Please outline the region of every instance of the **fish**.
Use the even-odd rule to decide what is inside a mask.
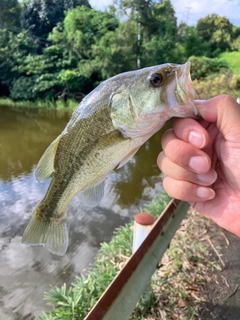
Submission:
[[[170,63],[140,69],[119,74],[104,81],[84,98],[73,113],[71,118],[62,133],[51,143],[42,156],[36,168],[36,179],[40,182],[51,176],[49,187],[44,197],[35,209],[22,237],[22,243],[29,245],[42,245],[54,254],[62,256],[67,251],[68,243],[68,236],[66,212],[68,204],[78,192],[82,202],[86,205],[92,207],[97,206],[104,195],[104,185],[106,176],[116,168],[120,168],[126,164],[146,141],[164,125],[167,120],[173,117],[194,117],[198,114],[193,102],[195,95],[190,73],[190,62],[181,65]]]

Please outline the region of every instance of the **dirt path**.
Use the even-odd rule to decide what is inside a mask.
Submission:
[[[201,317],[202,320],[210,320],[214,319],[221,320],[240,320],[240,238],[222,229],[222,237],[220,236],[214,239],[213,248],[214,253],[220,257],[219,259],[222,270],[216,271],[211,274],[208,282],[202,290],[207,302],[202,306]]]
[[[194,210],[190,209],[173,239],[161,262],[161,266],[156,275],[158,280],[156,288],[154,292],[156,299],[148,313],[143,319],[150,320],[240,320],[240,238],[237,237],[222,229],[211,221],[206,219]]]

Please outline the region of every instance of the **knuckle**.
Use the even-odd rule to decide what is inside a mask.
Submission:
[[[163,151],[168,144],[170,140],[171,141],[173,137],[173,130],[172,128],[168,130],[164,132],[164,133],[161,139],[161,144],[163,149]]]
[[[188,132],[189,125],[193,124],[192,123],[192,119],[186,118],[175,118],[173,124],[174,133],[175,132],[185,134],[185,132]]]
[[[174,158],[174,162],[176,163],[181,162],[178,160],[181,160],[185,158],[186,156],[186,151],[182,142],[182,141],[178,140],[180,141],[175,141],[174,148],[171,148],[171,150],[169,150],[169,154]]]
[[[173,178],[167,176],[163,181],[163,187],[164,189],[171,198],[174,198],[185,201],[189,201],[193,199],[196,199],[196,189],[193,183],[185,181],[178,180],[172,179]]]
[[[193,119],[190,118],[182,119],[179,118],[174,121],[176,121],[174,126],[173,126],[176,137],[188,143],[189,141],[189,136],[190,132],[195,131],[201,131],[201,127],[197,121]]]
[[[170,197],[174,197],[174,192],[172,192],[173,190],[171,187],[171,182],[169,182],[169,178],[167,177],[165,177],[162,182],[162,185],[164,189]]]
[[[190,190],[187,188],[179,188],[178,193],[179,198],[183,200],[186,200],[188,198],[190,194]]]
[[[235,104],[236,101],[228,94],[223,94],[222,97],[222,101],[226,104],[230,104],[234,102]]]

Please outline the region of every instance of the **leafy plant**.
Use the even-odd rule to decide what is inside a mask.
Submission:
[[[44,313],[40,319],[47,320],[83,319],[97,301],[101,295],[131,255],[132,249],[132,232],[129,230],[133,223],[130,223],[125,226],[117,228],[113,237],[110,243],[102,243],[95,262],[91,267],[87,275],[82,275],[81,277],[77,277],[72,286],[67,290],[65,283],[61,288],[56,287],[52,287],[50,291],[45,294],[45,299],[48,300],[48,304],[54,307],[54,310],[48,313]],[[169,200],[167,196],[162,194],[157,197],[152,206],[150,205],[146,206],[147,211],[157,218],[167,204]],[[145,310],[146,306],[142,305],[138,307],[142,310]]]
[[[203,240],[206,235],[205,230],[211,230],[210,222],[194,212],[189,212],[187,217],[183,222],[172,241],[170,247],[163,257],[160,267],[152,277],[151,286],[151,297],[146,304],[145,295],[142,296],[129,319],[156,319],[160,317],[171,320],[178,319],[199,319],[198,314],[201,298],[197,296],[200,292],[200,287],[205,283],[206,268],[219,268],[218,264],[210,258],[209,252],[211,249],[207,239]],[[130,229],[132,222],[124,226],[117,229],[110,243],[103,243],[94,263],[90,268],[88,274],[76,278],[71,287],[67,289],[65,283],[61,288],[53,287],[49,292],[45,294],[45,298],[53,308],[53,310],[42,315],[39,319],[44,320],[82,320],[95,304],[103,292],[131,255],[132,237],[132,233]],[[151,213],[157,219],[159,215],[166,206],[169,201],[169,197],[164,194],[159,194],[153,201],[139,210]],[[216,226],[212,233],[217,235]]]
[[[191,71],[192,79],[201,79],[206,77],[211,74],[218,73],[223,69],[228,69],[228,65],[227,64],[224,60],[216,58],[213,59],[205,57],[199,57],[193,56],[189,58],[189,59],[192,64]]]

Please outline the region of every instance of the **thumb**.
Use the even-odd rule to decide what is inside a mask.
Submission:
[[[194,101],[194,104],[203,119],[209,122],[216,122],[216,125],[219,130],[226,139],[236,141],[237,138],[240,142],[240,106],[233,98],[228,95],[221,95],[215,97],[208,100],[198,100]]]

